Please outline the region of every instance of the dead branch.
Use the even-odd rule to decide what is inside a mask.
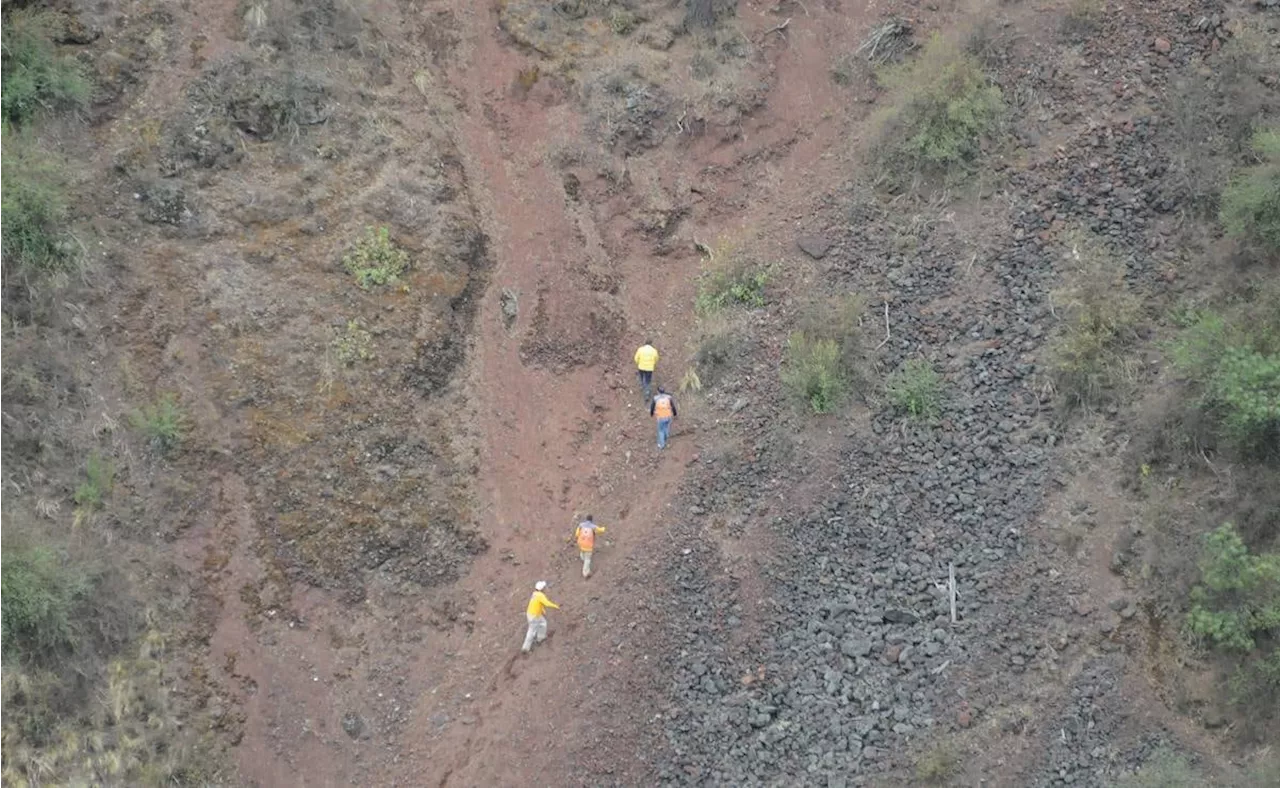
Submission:
[[[884,339],[877,345],[876,350],[878,350],[885,345],[889,341],[890,337],[889,306],[887,299],[884,303],[885,325],[886,334]]]

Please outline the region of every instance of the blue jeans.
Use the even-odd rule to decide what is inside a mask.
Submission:
[[[645,395],[646,403],[651,397],[651,388],[653,371],[637,370],[638,379],[641,387]]]
[[[657,420],[657,445],[659,449],[664,449],[668,439],[672,418],[661,418]]]

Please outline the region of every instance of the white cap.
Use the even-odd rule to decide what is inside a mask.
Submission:
[[[535,590],[540,591],[544,590],[547,586],[546,581],[540,581],[535,582]]]

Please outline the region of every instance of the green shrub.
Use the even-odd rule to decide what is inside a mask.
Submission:
[[[1253,138],[1253,149],[1261,160],[1259,164],[1237,173],[1223,192],[1220,217],[1229,234],[1274,253],[1280,251],[1280,130],[1259,131]]]
[[[1236,333],[1220,313],[1209,311],[1202,311],[1194,314],[1170,348],[1172,361],[1176,369],[1191,378],[1200,381],[1206,381],[1211,378],[1225,350],[1239,341]]]
[[[1099,0],[1071,0],[1062,19],[1060,26],[1061,33],[1069,42],[1076,43],[1082,42],[1094,34],[1100,24],[1105,17],[1103,1]]]
[[[916,420],[925,421],[937,418],[940,413],[942,394],[942,379],[930,363],[926,359],[917,358],[909,360],[890,376],[886,384],[886,392],[890,401],[898,411]]]
[[[767,269],[743,261],[714,266],[700,277],[694,308],[700,315],[709,315],[731,306],[763,307],[766,303],[764,290],[769,278]]]
[[[345,365],[351,366],[358,361],[368,361],[375,358],[373,336],[359,319],[352,319],[347,322],[345,329],[334,338],[332,345],[339,361]]]
[[[953,747],[946,745],[938,745],[922,754],[916,762],[915,769],[916,778],[919,782],[931,785],[944,784],[955,776],[960,766],[960,757]]]
[[[892,104],[881,116],[879,139],[872,152],[883,180],[896,187],[903,186],[916,175],[951,180],[969,174],[981,151],[982,141],[997,130],[1005,110],[1001,90],[989,82],[977,60],[954,44],[935,35],[915,62],[886,70],[881,78],[894,93]]]
[[[4,121],[15,124],[23,123],[42,110],[83,109],[89,101],[93,89],[84,69],[74,58],[58,56],[51,37],[64,22],[62,17],[53,13],[31,9],[17,9],[7,14],[4,19],[0,65],[3,75],[3,93],[0,104]]]
[[[1274,328],[1259,320],[1249,321],[1247,330],[1233,326],[1218,313],[1209,312],[1201,315],[1195,323],[1183,331],[1170,349],[1174,366],[1199,393],[1199,405],[1214,417],[1226,437],[1245,449],[1266,451],[1280,445],[1280,352],[1264,352],[1260,349],[1274,346],[1276,338],[1270,335]]]
[[[1067,406],[1091,407],[1111,398],[1127,381],[1128,367],[1124,351],[1135,336],[1140,310],[1140,302],[1129,290],[1124,278],[1124,264],[1110,252],[1100,239],[1084,233],[1070,235],[1069,267],[1063,287],[1053,293],[1062,328],[1050,341],[1048,347],[1048,368],[1055,390]]]
[[[1209,403],[1220,412],[1223,424],[1228,436],[1245,445],[1254,446],[1276,445],[1275,441],[1280,441],[1280,355],[1264,355],[1246,348],[1232,347],[1224,354],[1215,375],[1210,380],[1206,393]]]
[[[793,397],[818,414],[831,412],[843,401],[846,391],[846,377],[842,368],[840,349],[835,340],[812,337],[803,332],[795,332],[789,338],[782,374],[783,383]]]
[[[64,194],[65,182],[62,170],[53,160],[42,153],[30,142],[8,130],[4,135],[0,167],[2,171],[3,189],[0,199],[0,213],[3,217],[1,237],[5,267],[15,266],[26,270],[46,270],[61,267],[72,260],[71,247],[62,228],[66,223],[68,211]]]
[[[85,472],[86,477],[75,490],[73,498],[77,506],[90,510],[101,508],[105,496],[111,492],[114,480],[114,466],[110,461],[95,453],[90,455],[86,463]]]
[[[1198,788],[1206,784],[1205,778],[1194,768],[1186,757],[1178,753],[1162,748],[1153,753],[1137,772],[1121,779],[1114,783],[1112,788]]]
[[[1280,630],[1280,553],[1252,554],[1230,522],[1207,534],[1200,564],[1201,582],[1191,590],[1192,606],[1187,619],[1187,627],[1191,634],[1223,649],[1244,652],[1255,649],[1258,636]]]
[[[410,260],[408,252],[395,245],[386,226],[376,228],[368,227],[365,234],[343,258],[343,264],[347,271],[354,276],[359,286],[363,289],[378,285],[384,285],[395,280],[409,268]]]
[[[87,576],[73,568],[64,557],[51,549],[43,547],[6,547],[0,557],[0,627],[3,633],[3,657],[6,662],[45,657],[72,649],[79,639],[79,629],[74,616],[75,610],[91,593],[91,584]]]
[[[161,453],[166,453],[176,448],[181,442],[187,432],[187,420],[186,415],[172,394],[164,394],[155,403],[145,406],[133,413],[131,419],[134,426],[144,434],[153,449]]]

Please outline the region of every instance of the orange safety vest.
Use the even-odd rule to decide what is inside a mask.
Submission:
[[[595,528],[585,528],[580,526],[577,530],[577,542],[579,549],[583,552],[592,552],[594,547]]]
[[[653,401],[654,407],[654,417],[658,419],[668,419],[673,417],[673,410],[671,396],[663,394],[655,397]]]

